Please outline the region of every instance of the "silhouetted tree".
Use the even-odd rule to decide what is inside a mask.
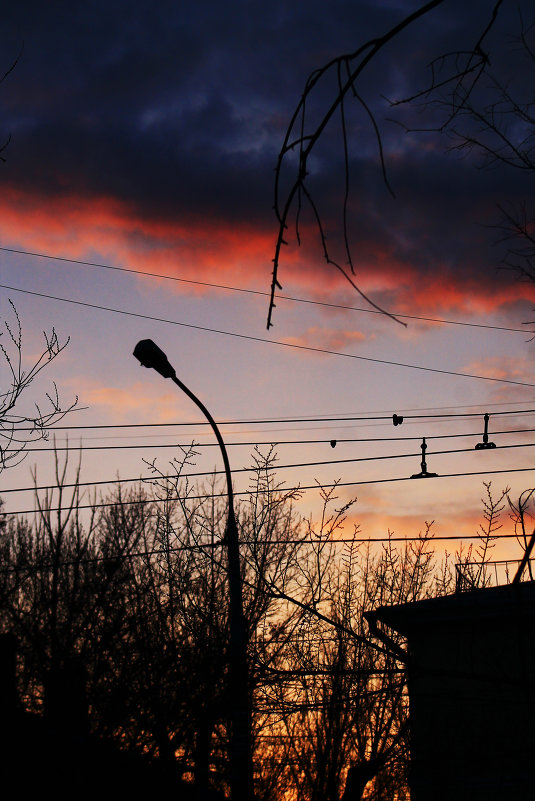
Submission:
[[[184,469],[192,455],[188,453],[165,474],[154,468],[152,482],[126,489],[118,483],[105,497],[84,499],[77,478],[67,481],[67,464],[56,461],[56,487],[37,498],[35,519],[9,519],[0,535],[0,630],[17,638],[19,654],[18,689],[25,708],[37,714],[53,730],[114,744],[128,753],[146,757],[165,769],[166,781],[192,783],[199,798],[228,790],[228,580],[223,542],[227,515],[225,494],[221,494],[215,477],[205,488],[190,484]],[[314,801],[359,801],[364,797],[381,801],[405,798],[408,754],[407,729],[408,713],[404,666],[400,653],[371,636],[363,615],[377,606],[411,601],[451,591],[454,580],[448,565],[437,572],[429,526],[417,541],[399,547],[391,540],[377,551],[355,539],[342,545],[334,541],[353,503],[338,507],[335,491],[322,491],[324,506],[319,522],[297,516],[293,508],[294,493],[286,493],[274,478],[274,453],[255,454],[255,475],[248,498],[237,505],[252,699],[256,798],[265,800],[284,797]],[[503,499],[493,500],[488,489],[486,539],[482,536],[479,556],[488,559]]]
[[[120,487],[114,500],[130,518],[121,528],[107,529],[94,497],[88,509],[82,509],[82,496],[78,483],[79,467],[75,474],[74,489],[67,489],[67,461],[62,466],[56,456],[56,487],[41,496],[36,492],[36,515],[32,521],[10,518],[1,539],[3,569],[0,574],[2,581],[2,630],[12,632],[19,642],[23,667],[19,676],[22,693],[32,710],[39,711],[44,703],[44,689],[47,683],[53,696],[60,676],[78,673],[81,665],[85,666],[87,682],[91,685],[109,682],[113,676],[112,665],[128,631],[128,620],[124,614],[125,585],[130,578],[125,572],[126,558],[136,546],[144,527],[149,508],[132,489],[126,506]]]
[[[409,601],[447,590],[453,580],[448,570],[443,577],[436,574],[429,528],[417,543],[398,550],[391,541],[376,555],[359,543],[348,543],[342,550],[330,541],[329,527],[342,522],[335,512],[323,533],[318,532],[316,545],[301,565],[311,592],[308,599],[311,611],[306,611],[292,637],[287,640],[275,664],[277,669],[271,688],[272,731],[278,735],[279,760],[285,763],[296,798],[360,801],[367,787],[367,797],[381,799],[393,798],[393,786],[399,799],[404,797],[408,756],[407,733],[408,710],[404,666],[395,653],[371,639],[363,614],[379,605]],[[333,503],[333,498],[325,496],[326,503]],[[316,614],[323,609],[324,619]]]
[[[227,514],[227,498],[220,496],[215,483],[203,488],[191,486],[182,476],[183,468],[192,458],[188,452],[181,462],[175,462],[169,476],[155,470],[155,485],[159,503],[157,530],[161,552],[170,556],[147,564],[155,591],[153,602],[159,610],[151,618],[162,630],[162,639],[175,644],[171,670],[181,671],[183,679],[172,679],[181,700],[171,724],[165,728],[173,751],[178,757],[182,773],[192,775],[201,793],[209,786],[225,789],[227,781],[227,742],[231,712],[227,685],[228,659],[228,573],[223,545]],[[255,711],[260,697],[264,659],[272,638],[273,624],[289,626],[296,613],[271,590],[274,581],[283,593],[295,576],[300,526],[291,506],[295,493],[284,492],[273,480],[272,452],[265,456],[256,451],[254,458],[254,477],[248,499],[237,504],[236,509],[241,551],[244,609],[249,641],[250,690],[256,724],[253,736],[259,753],[258,739],[261,735],[261,721]],[[258,792],[262,794],[261,754],[258,763]]]
[[[0,541],[4,568],[0,573],[1,627],[18,639],[21,662],[18,681],[27,709],[40,713],[56,728],[83,729],[136,753],[156,758],[180,778],[193,779],[200,795],[228,787],[227,758],[230,709],[227,688],[228,606],[227,571],[223,543],[226,521],[226,497],[220,496],[215,484],[206,488],[181,486],[180,470],[169,480],[160,475],[152,499],[142,485],[126,491],[119,485],[106,497],[83,503],[76,470],[73,482],[67,479],[67,464],[56,461],[56,488],[38,496],[35,520],[9,520]],[[273,484],[268,466],[258,454],[256,479],[248,501],[239,504],[237,511],[242,543],[245,610],[250,637],[251,693],[256,696],[260,667],[256,655],[269,646],[271,618],[284,622],[280,600],[266,591],[267,581],[275,581],[282,592],[291,578],[299,534],[292,508],[293,494],[284,493]]]

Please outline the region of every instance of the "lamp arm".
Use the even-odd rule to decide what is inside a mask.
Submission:
[[[221,434],[217,425],[211,414],[198,397],[182,382],[175,376],[171,376],[172,381],[196,404],[209,423],[217,439],[221,452],[223,460],[227,483],[227,489],[229,501],[229,519],[232,518],[235,522],[234,505],[234,498],[228,453]]]

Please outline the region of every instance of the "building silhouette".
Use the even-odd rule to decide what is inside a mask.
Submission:
[[[365,617],[388,644],[389,638],[384,626],[406,637],[410,712],[411,769],[411,801],[525,801],[535,797],[535,778],[533,768],[535,757],[535,581],[481,588],[448,596],[376,609]]]

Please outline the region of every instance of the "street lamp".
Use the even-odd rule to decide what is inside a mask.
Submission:
[[[234,499],[228,454],[220,432],[213,418],[202,402],[177,378],[175,369],[170,364],[164,352],[151,340],[147,339],[137,343],[133,353],[143,366],[154,369],[165,378],[169,378],[196,404],[208,421],[216,437],[221,450],[227,482],[228,504],[228,515],[225,539],[228,557],[229,605],[229,624],[230,636],[228,665],[231,714],[230,749],[230,780],[232,801],[253,801],[253,780],[251,736],[252,726],[249,691],[249,676],[247,662],[247,633],[243,610],[242,587],[240,569],[238,532],[234,508]]]

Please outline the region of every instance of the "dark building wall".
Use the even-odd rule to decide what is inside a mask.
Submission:
[[[535,586],[531,583],[486,589],[378,610],[375,618],[407,636],[409,652],[409,688],[411,719],[411,781],[412,801],[478,801],[518,801],[535,797],[535,667]]]

